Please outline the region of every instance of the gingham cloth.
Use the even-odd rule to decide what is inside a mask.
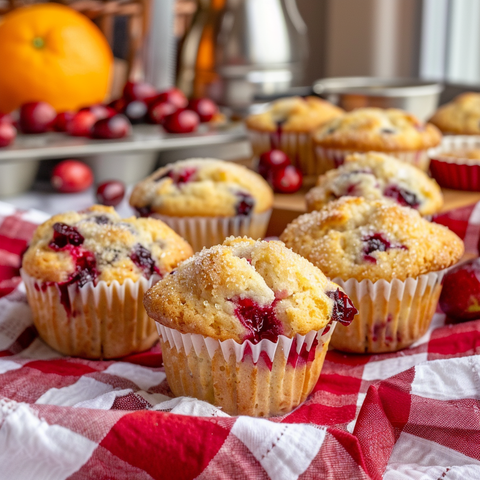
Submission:
[[[188,398],[172,399],[161,364],[161,354],[157,349],[117,361],[90,361],[64,357],[49,348],[38,338],[18,275],[20,257],[36,224],[46,217],[40,212],[20,212],[0,202],[0,287],[4,296],[0,300],[0,479],[42,480],[47,479],[275,479],[463,479],[480,479],[480,321],[447,326],[443,314],[437,312],[429,332],[411,348],[394,354],[374,355],[347,355],[334,351],[328,352],[320,380],[307,402],[288,415],[267,420],[244,417],[230,417],[210,405]],[[462,237],[469,233],[469,223],[465,216]],[[472,237],[472,244],[466,248],[472,250],[478,241]],[[440,220],[448,224],[448,214]],[[450,216],[458,221],[456,211]]]

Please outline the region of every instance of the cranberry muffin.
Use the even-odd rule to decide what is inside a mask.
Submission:
[[[389,200],[408,207],[416,209],[423,216],[432,215],[438,212],[443,204],[443,198],[440,188],[437,183],[420,170],[393,157],[380,153],[371,152],[364,154],[353,154],[346,157],[344,162],[338,169],[330,170],[318,178],[317,185],[306,196],[307,211],[319,210],[332,201],[344,196],[357,196],[366,198],[370,200]]]
[[[433,316],[441,290],[441,283],[445,269],[457,263],[464,253],[463,243],[456,235],[445,227],[425,220],[415,210],[384,201],[367,200],[361,197],[344,197],[329,204],[321,210],[304,215],[290,223],[280,237],[288,246],[318,267],[345,290],[359,311],[349,328],[338,327],[330,344],[341,350],[355,352],[391,352],[409,346],[425,333]]]
[[[82,212],[72,212],[56,215],[38,227],[23,258],[22,273],[37,330],[44,341],[63,354],[91,358],[114,358],[150,348],[157,339],[154,323],[148,318],[142,304],[142,299],[145,292],[153,283],[172,271],[180,262],[191,256],[193,252],[189,244],[162,222],[154,219],[120,218],[112,207],[94,206]]]
[[[158,170],[135,186],[130,198],[130,204],[140,216],[153,216],[162,220],[190,242],[196,251],[220,243],[229,235],[248,235],[255,238],[264,236],[270,216],[273,202],[273,192],[267,183],[260,175],[238,164],[214,159],[190,159],[170,164]]]
[[[441,140],[441,133],[433,124],[424,124],[411,114],[398,109],[360,108],[347,113],[326,123],[313,134],[313,140],[317,161],[322,163],[324,172],[330,169],[338,167],[349,153],[375,151],[392,155],[425,171],[428,170],[429,158],[427,154],[427,150],[438,145]]]
[[[337,321],[348,324],[357,312],[343,291],[309,262],[285,247],[281,242],[255,241],[251,239],[229,237],[223,244],[204,250],[182,264],[174,273],[161,280],[146,293],[144,301],[147,312],[158,324],[167,379],[174,394],[193,396],[221,407],[229,414],[236,415],[270,416],[287,413],[305,400],[318,380],[331,334]]]

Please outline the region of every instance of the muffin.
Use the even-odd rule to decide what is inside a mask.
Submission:
[[[157,281],[193,253],[190,245],[166,225],[155,219],[120,218],[112,207],[94,206],[82,212],[72,212],[56,215],[38,227],[23,258],[22,274],[35,325],[42,339],[49,345],[63,354],[95,359],[102,358],[115,358],[150,348],[158,339],[154,322],[148,318],[142,303],[144,293]]]
[[[135,186],[130,198],[130,204],[140,216],[152,216],[160,219],[189,241],[195,251],[221,243],[228,235],[246,235],[256,238],[264,237],[271,213],[273,201],[273,192],[265,180],[258,174],[240,165],[215,159],[190,159],[170,164],[158,170]]]
[[[344,163],[338,169],[330,170],[318,178],[317,185],[306,196],[307,211],[320,210],[329,202],[344,196],[357,196],[366,198],[370,200],[388,200],[416,209],[423,216],[432,215],[438,212],[443,204],[443,196],[437,183],[420,170],[393,157],[380,153],[370,152],[366,154],[353,154],[346,157]]]
[[[182,264],[174,273],[161,280],[146,293],[144,303],[148,314],[157,322],[168,383],[174,394],[193,396],[218,406],[231,415],[269,416],[287,413],[305,400],[318,380],[331,334],[337,322],[350,323],[356,311],[345,293],[309,262],[285,247],[281,242],[255,241],[246,237],[240,238],[229,237],[223,244],[204,250]]]
[[[318,161],[322,166],[322,172],[338,167],[349,153],[374,151],[386,153],[426,171],[429,165],[428,149],[437,146],[441,140],[441,134],[435,126],[421,123],[415,116],[404,111],[396,109],[360,108],[347,113],[340,117],[334,119],[324,125],[313,134],[314,149]]]
[[[254,156],[258,157],[263,153],[273,149],[280,149],[286,153],[294,165],[301,169],[303,174],[310,175],[322,173],[317,167],[313,153],[311,137],[311,133],[326,122],[343,114],[343,110],[320,98],[311,96],[306,98],[292,97],[281,99],[271,103],[266,111],[258,114],[250,115],[246,120],[247,131],[252,145]]]
[[[389,202],[365,199],[361,197],[344,197],[327,205],[324,209],[301,216],[288,225],[280,237],[286,245],[321,269],[327,276],[342,287],[359,311],[351,325],[346,328],[339,326],[332,337],[331,345],[339,350],[362,353],[393,352],[411,345],[426,332],[433,316],[441,290],[441,284],[445,269],[453,265],[462,257],[464,250],[462,241],[452,232],[445,227],[425,220],[414,210]]]

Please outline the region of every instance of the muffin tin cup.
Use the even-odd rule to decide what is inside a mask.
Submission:
[[[355,153],[367,153],[362,151],[325,148],[317,144],[314,147],[316,161],[322,174],[329,170],[336,168],[344,163],[345,158],[349,155]],[[428,154],[428,150],[417,150],[415,151],[380,152],[378,153],[384,153],[407,163],[411,164],[423,171],[428,171],[430,159]]]
[[[231,339],[222,341],[196,334],[184,333],[157,323],[157,327],[160,338],[165,370],[170,388],[176,396],[191,396],[218,406],[231,415],[244,415],[264,417],[286,414],[305,401],[318,381],[333,330],[334,330],[336,321],[321,330],[310,332],[304,336],[298,334],[292,338],[280,335],[276,343],[266,339],[261,340],[258,344],[253,344],[248,340],[240,344]]]
[[[358,281],[354,279],[344,280],[337,278],[332,280],[341,286],[359,311],[351,324],[347,327],[339,325],[333,335],[331,342],[332,347],[346,352],[365,353],[373,353],[394,352],[409,346],[426,333],[435,312],[442,286],[442,280],[446,270],[443,270],[422,275],[416,278],[408,278],[404,281],[393,279],[392,281],[380,280],[373,282],[369,280]]]
[[[245,215],[230,217],[177,217],[153,213],[151,216],[161,220],[182,237],[189,242],[195,252],[201,251],[203,247],[208,248],[215,245],[220,244],[229,236],[246,236],[256,239],[264,238],[272,211],[271,208],[267,211],[250,215]]]
[[[128,278],[122,285],[115,281],[109,285],[102,280],[95,286],[91,282],[80,288],[76,284],[70,285],[64,289],[57,284],[46,284],[30,276],[22,270],[21,275],[26,287],[27,297],[32,310],[34,323],[42,339],[50,346],[65,355],[94,359],[118,358],[132,353],[146,350],[152,347],[158,339],[154,321],[147,316],[142,300],[145,293],[159,279],[158,275],[147,280],[143,278],[135,282]]]
[[[454,152],[476,149],[480,149],[480,136],[474,136],[454,135],[452,136],[445,136],[440,147],[433,149],[429,152],[431,160],[430,169],[432,175],[441,187],[469,191],[480,191],[480,160],[470,159],[457,157],[445,156],[446,153],[456,153]]]

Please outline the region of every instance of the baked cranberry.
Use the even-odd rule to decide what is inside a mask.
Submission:
[[[280,193],[293,193],[297,191],[301,188],[303,180],[303,176],[300,170],[296,167],[292,165],[286,165],[288,166],[281,167],[273,171],[271,181],[272,186],[275,192]]]
[[[145,122],[148,110],[147,103],[143,100],[133,100],[128,102],[125,107],[123,112],[125,116],[129,119],[132,124],[137,124]]]
[[[93,105],[81,108],[79,111],[89,111],[94,114],[98,121],[105,118],[109,118],[117,114],[117,111],[111,107],[107,105],[100,104],[97,104]]]
[[[139,216],[145,218],[150,216],[152,212],[151,207],[149,206],[145,206],[143,207],[134,207],[135,210]]]
[[[104,225],[109,224],[111,223],[110,219],[105,215],[96,215],[92,217],[92,220],[96,223],[100,225]]]
[[[176,106],[168,102],[162,101],[155,101],[149,104],[148,111],[148,118],[151,123],[156,124],[162,124],[167,116],[172,114],[177,110]]]
[[[49,104],[45,102],[30,102],[22,105],[20,109],[19,125],[23,133],[43,133],[48,131],[52,126],[57,115],[54,108]]]
[[[218,113],[218,108],[216,104],[211,100],[207,98],[200,98],[196,99],[192,99],[189,103],[187,107],[197,113],[202,123],[211,121]]]
[[[76,113],[67,123],[67,134],[74,136],[83,136],[87,137],[90,136],[92,128],[97,119],[96,115],[88,110],[84,110]]]
[[[394,199],[397,203],[403,206],[407,206],[413,208],[417,208],[420,204],[418,198],[414,193],[396,185],[390,185],[386,187],[384,193],[383,191],[384,196]]]
[[[84,241],[84,237],[80,233],[76,227],[70,226],[64,223],[57,222],[53,226],[53,240],[49,243],[49,247],[55,250],[60,250],[68,245],[77,246],[82,245]]]
[[[116,206],[121,202],[124,197],[125,193],[125,188],[124,184],[120,181],[116,180],[112,180],[101,183],[98,187],[96,193],[96,198],[99,203],[104,205],[111,206]]]
[[[4,121],[0,121],[0,147],[4,147],[10,145],[16,137],[17,132],[15,128],[11,123]]]
[[[165,117],[164,121],[163,126],[166,131],[170,133],[189,133],[194,132],[197,128],[200,121],[198,115],[194,112],[190,110],[177,110],[177,111]]]
[[[76,281],[79,287],[83,287],[87,283],[91,282],[95,283],[98,275],[98,272],[96,266],[96,260],[95,255],[91,252],[85,250],[81,250],[77,253],[76,264],[76,272],[75,276],[72,280]]]
[[[136,244],[130,256],[131,259],[134,264],[141,269],[146,277],[150,278],[154,273],[161,274],[152,257],[151,252],[144,247],[140,244]]]
[[[279,168],[287,166],[291,164],[290,160],[286,154],[282,151],[277,149],[273,149],[262,154],[259,159],[258,169],[258,173],[268,180],[272,177],[273,171]]]
[[[117,114],[111,117],[98,120],[93,126],[91,136],[98,139],[118,139],[127,136],[131,133],[131,124],[125,116],[120,114]]]
[[[162,92],[156,96],[154,100],[157,101],[167,102],[172,104],[178,108],[176,109],[183,109],[187,107],[188,101],[186,97],[182,91],[176,88],[172,88]]]
[[[197,169],[193,167],[188,167],[178,170],[173,169],[166,172],[155,179],[156,183],[157,182],[165,178],[172,178],[174,185],[178,185],[192,181],[193,178],[197,171]]]
[[[377,259],[370,254],[376,251],[384,252],[392,248],[403,249],[407,249],[407,247],[403,245],[394,245],[380,233],[376,233],[363,239],[365,245],[363,250],[364,254],[364,259],[372,263],[377,263]]]
[[[346,326],[350,324],[353,320],[358,311],[355,307],[350,299],[344,292],[339,289],[338,290],[325,292],[327,296],[334,300],[334,306],[332,314],[332,321],[337,321]]]
[[[239,199],[236,205],[236,214],[245,216],[250,215],[255,205],[255,201],[253,197],[249,193],[239,192],[236,194]]]
[[[125,84],[123,91],[123,96],[127,101],[140,100],[148,100],[156,97],[158,93],[154,86],[146,82],[142,81],[135,82],[129,81]]]
[[[74,160],[65,160],[56,165],[52,173],[51,182],[55,189],[63,193],[74,193],[83,191],[91,186],[93,182],[93,175],[91,169],[82,162]]]
[[[58,113],[56,117],[53,125],[53,129],[58,132],[66,132],[67,130],[67,125],[73,118],[75,114],[74,112],[67,111]]]

